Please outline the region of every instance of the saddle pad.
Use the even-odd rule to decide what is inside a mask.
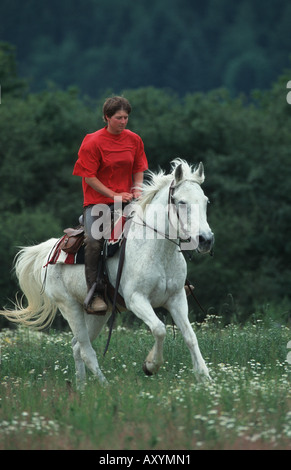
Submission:
[[[57,242],[57,243],[53,248],[44,267],[46,267],[50,264],[57,264],[57,263],[73,265],[76,264],[84,264],[84,245],[82,245],[79,249],[77,253],[67,253],[60,249],[59,245],[62,239]]]
[[[113,228],[111,234],[110,238],[107,240],[105,240],[105,253],[106,257],[111,257],[114,255],[121,245],[124,238],[124,226],[127,219],[126,215],[120,214],[119,218],[117,219]]]

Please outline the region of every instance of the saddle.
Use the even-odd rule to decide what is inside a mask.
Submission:
[[[60,241],[60,243],[59,248],[66,253],[72,254],[76,254],[84,243],[84,227],[80,225],[79,227],[75,228],[68,228],[64,230],[65,235],[64,235]]]
[[[68,254],[77,254],[83,245],[84,247],[84,241],[85,235],[83,223],[83,216],[81,216],[79,220],[80,224],[74,228],[68,228],[64,230],[65,235],[61,238],[58,244],[58,248]],[[105,258],[112,257],[120,247],[123,241],[124,237],[124,227],[127,217],[121,213],[115,222],[112,216],[111,234],[110,238],[104,241],[103,254]]]
[[[112,286],[109,280],[105,267],[105,263],[106,259],[112,257],[125,242],[124,228],[127,217],[122,214],[120,214],[119,218],[114,222],[112,217],[111,235],[109,239],[104,240],[103,250],[99,259],[98,274],[98,278],[88,294],[86,301],[89,304],[94,294],[97,284],[102,283],[105,287],[105,296],[108,302],[112,303],[115,307],[116,303],[125,308],[124,300],[118,292],[119,282],[121,275],[121,271],[120,273],[117,286]],[[49,264],[53,264],[59,256],[60,251],[66,253],[68,259],[75,260],[71,262],[78,264],[84,264],[84,244],[85,234],[82,217],[79,218],[80,224],[74,228],[68,228],[64,230],[65,235],[59,240],[56,249],[49,262]],[[124,258],[124,250],[121,250],[120,257],[120,269],[122,269]]]

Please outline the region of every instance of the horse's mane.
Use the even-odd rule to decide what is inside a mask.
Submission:
[[[195,174],[196,167],[194,168],[185,161],[179,158],[177,158],[171,162],[172,171],[168,174],[165,173],[165,171],[161,170],[157,173],[150,171],[147,172],[147,176],[150,178],[143,184],[143,189],[141,198],[137,202],[141,207],[143,211],[149,203],[150,204],[157,193],[166,186],[170,184],[173,179],[176,168],[180,165],[182,165],[182,170],[183,178],[181,182],[185,180],[189,180],[201,184],[202,182],[196,172]]]

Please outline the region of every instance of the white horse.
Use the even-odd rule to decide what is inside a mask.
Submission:
[[[127,237],[124,264],[119,289],[128,310],[146,323],[155,339],[154,345],[144,362],[144,372],[155,375],[163,362],[163,344],[166,333],[165,326],[155,313],[154,308],[163,307],[169,311],[176,325],[180,330],[190,351],[194,372],[198,379],[210,378],[208,370],[200,351],[196,337],[188,318],[188,305],[184,287],[187,272],[185,259],[181,251],[181,245],[186,238],[185,248],[194,241],[197,251],[203,253],[210,252],[214,241],[214,236],[207,222],[206,209],[208,200],[201,188],[204,178],[204,170],[201,162],[195,170],[184,161],[178,159],[173,162],[173,171],[167,175],[162,172],[158,174],[151,173],[151,181],[143,186],[143,195],[139,201],[133,204],[134,211]],[[15,269],[19,284],[26,298],[26,307],[20,301],[16,301],[15,310],[4,310],[0,312],[11,321],[41,329],[52,323],[58,308],[67,321],[73,333],[72,347],[76,370],[77,385],[81,386],[86,379],[85,365],[102,382],[107,382],[99,366],[96,354],[91,343],[96,338],[111,315],[110,307],[104,316],[88,315],[82,306],[87,292],[83,265],[53,264],[44,268],[49,255],[57,240],[51,239],[38,245],[21,249],[16,257]],[[118,262],[118,253],[105,262],[111,285],[115,285]],[[163,216],[165,222],[164,231],[158,224]],[[178,208],[183,206],[185,209],[183,218]],[[172,226],[176,224],[176,236],[170,236],[170,232],[175,233]]]

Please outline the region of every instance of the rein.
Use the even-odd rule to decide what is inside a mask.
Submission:
[[[160,235],[165,239],[171,242],[180,247],[180,243],[178,243],[173,239],[170,238],[170,237],[163,233],[159,231],[154,227],[153,227],[148,224],[143,220],[141,218],[141,222],[143,223],[139,223],[135,221],[134,222],[135,224],[146,227],[150,229],[156,233]]]
[[[193,291],[191,287],[191,285],[190,281],[186,278],[185,284],[188,286],[191,296],[192,296],[202,312],[207,316],[207,312],[205,310],[201,305]]]

